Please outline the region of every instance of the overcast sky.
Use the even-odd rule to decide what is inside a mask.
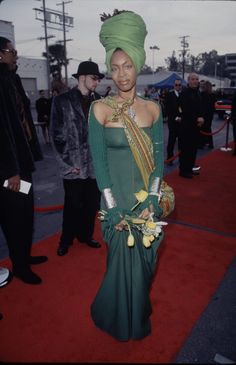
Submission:
[[[98,36],[101,25],[99,13],[112,13],[115,8],[135,11],[142,16],[146,24],[148,32],[145,43],[146,57],[146,64],[152,67],[154,58],[154,67],[166,66],[165,59],[171,55],[174,49],[178,58],[181,47],[181,36],[188,36],[186,39],[189,44],[190,53],[196,56],[200,53],[210,51],[214,49],[220,54],[231,53],[236,53],[236,1],[210,1],[146,0],[73,0],[65,5],[66,13],[74,18],[74,27],[68,29],[67,38],[72,40],[67,43],[67,57],[73,59],[68,69],[68,76],[77,70],[78,63],[91,57],[94,61],[98,63],[101,70],[105,70],[104,60],[105,53]],[[43,22],[35,19],[35,12],[33,8],[40,8],[43,0],[4,0],[0,6],[0,19],[13,22],[15,29],[16,48],[21,56],[29,56],[40,57],[45,49],[45,42],[36,38],[44,36]],[[47,34],[57,36],[48,40],[50,44],[63,39],[63,32],[49,29]],[[62,6],[58,4],[63,0],[45,0],[47,8],[62,11]],[[150,50],[150,46],[158,45],[160,50],[154,51]]]

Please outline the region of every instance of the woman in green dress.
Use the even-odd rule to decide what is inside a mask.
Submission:
[[[117,95],[105,98],[92,104],[89,117],[89,141],[98,185],[102,194],[101,203],[101,220],[103,237],[108,247],[107,265],[103,280],[91,307],[91,316],[96,326],[120,341],[127,341],[131,339],[141,339],[151,333],[150,315],[152,310],[149,296],[149,292],[157,260],[157,250],[163,237],[163,233],[158,221],[162,213],[159,202],[161,181],[163,176],[164,159],[163,154],[163,126],[160,106],[155,102],[139,97],[136,92],[136,82],[137,76],[145,61],[144,41],[147,33],[145,23],[139,15],[129,11],[122,11],[106,18],[100,31],[100,40],[106,50],[106,64],[117,90]]]

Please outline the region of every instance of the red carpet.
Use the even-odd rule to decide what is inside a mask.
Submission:
[[[232,156],[232,152],[224,152],[217,150],[198,160],[198,164],[201,165],[200,176],[195,176],[192,180],[178,177],[178,170],[167,176],[166,180],[172,183],[176,196],[176,208],[170,217],[175,220],[182,221],[192,224],[198,225],[219,231],[236,234],[235,214],[236,200],[235,186],[236,182],[236,157]]]
[[[181,225],[169,224],[166,229],[166,235],[160,250],[160,258],[151,293],[153,307],[152,324],[152,335],[141,341],[118,342],[95,327],[90,317],[90,306],[103,275],[106,259],[106,249],[104,244],[101,249],[96,250],[75,242],[66,257],[56,257],[58,234],[33,245],[33,254],[47,254],[50,260],[46,263],[33,268],[43,279],[43,284],[37,287],[27,285],[16,279],[0,291],[0,310],[5,318],[1,321],[0,362],[86,362],[161,363],[172,363],[199,317],[208,304],[236,253],[235,237],[230,237]],[[229,189],[233,190],[236,180],[235,172],[232,166],[232,157],[225,153],[216,151],[201,160],[202,174],[190,181],[177,177],[175,172],[168,176],[168,182],[176,189],[177,211],[171,216],[186,223],[193,223],[225,232],[233,233],[235,203],[229,196]],[[213,163],[217,167],[220,158],[222,163],[220,177],[216,180],[209,171],[214,172]],[[227,192],[223,189],[225,176],[229,177],[229,169],[232,169],[231,186],[227,180]],[[210,189],[210,180],[218,193],[218,183],[222,188],[219,196]],[[222,222],[220,213],[231,212],[229,219]],[[100,239],[99,222],[95,238]],[[9,266],[9,260],[3,260],[0,264]],[[215,208],[211,212],[207,211],[211,205]],[[195,198],[201,196],[201,203]],[[184,203],[187,196],[189,201]],[[208,197],[207,203],[204,197]]]

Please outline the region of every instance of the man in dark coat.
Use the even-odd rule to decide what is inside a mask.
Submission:
[[[32,184],[32,173],[35,168],[34,163],[34,159],[41,159],[42,156],[35,129],[31,119],[28,115],[29,111],[25,103],[26,94],[21,90],[23,89],[19,76],[15,74],[16,69],[17,53],[12,43],[4,37],[0,37],[0,224],[4,234],[9,251],[14,276],[29,284],[41,284],[41,278],[32,271],[30,265],[45,262],[48,258],[45,256],[38,256],[32,257],[31,252],[33,231],[34,209],[33,187],[31,186],[28,195],[19,191],[22,186],[22,179]]]
[[[46,98],[44,90],[40,90],[39,93],[40,96],[36,101],[35,105],[37,113],[37,120],[41,125],[43,135],[45,142],[45,143],[49,144],[50,140],[49,139],[49,132],[50,112],[50,99]]]
[[[195,73],[191,73],[188,77],[188,84],[187,88],[182,91],[180,98],[180,106],[182,115],[181,116],[182,120],[180,124],[179,143],[180,147],[179,166],[179,176],[186,178],[192,178],[193,175],[197,175],[200,173],[197,171],[193,171],[195,164],[196,157],[199,138],[200,128],[204,122],[204,117],[203,119],[204,112],[203,108],[202,101],[199,89],[199,76]]]
[[[213,149],[214,147],[213,141],[212,130],[211,128],[215,110],[215,97],[212,91],[212,85],[210,81],[207,80],[202,82],[201,88],[200,92],[202,99],[204,114],[204,123],[201,129],[202,132],[206,132],[207,134],[200,133],[200,137],[198,146],[199,148],[203,148],[207,145],[209,149]]]
[[[85,243],[94,248],[98,248],[102,245],[93,239],[93,235],[96,215],[99,207],[100,195],[96,181],[90,152],[88,142],[88,115],[91,102],[97,99],[100,99],[100,95],[95,92],[97,85],[104,75],[99,72],[98,65],[90,60],[80,63],[77,73],[72,75],[78,80],[78,86],[64,93],[54,97],[52,105],[50,131],[57,161],[58,161],[65,192],[63,216],[62,232],[57,253],[60,256],[67,254],[69,247],[73,242],[74,237],[81,242]]]
[[[168,127],[169,132],[168,136],[167,151],[167,159],[171,161],[169,161],[169,165],[172,165],[173,163],[171,159],[174,155],[174,150],[175,144],[178,139],[179,135],[179,131],[181,119],[180,99],[181,85],[182,87],[181,81],[180,79],[176,79],[174,83],[174,89],[169,92],[166,96],[166,111]]]

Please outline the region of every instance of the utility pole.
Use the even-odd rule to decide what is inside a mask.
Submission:
[[[49,60],[48,43],[47,25],[46,14],[46,7],[45,0],[43,0],[43,6],[44,22],[44,26],[45,40],[47,64],[47,72],[48,90],[48,97],[50,97],[50,92],[51,88],[50,83],[50,71]]]
[[[184,79],[185,72],[186,56],[188,50],[189,52],[188,46],[189,48],[189,45],[187,41],[185,41],[187,40],[185,39],[189,37],[188,35],[180,37],[178,38],[181,38],[181,42],[182,50],[180,50],[182,57],[182,79]]]
[[[64,54],[65,72],[65,81],[67,87],[68,85],[68,80],[67,63],[67,51],[66,42],[70,40],[68,39],[66,39],[66,23],[65,8],[65,4],[71,3],[73,1],[62,1],[62,3],[55,4],[58,5],[62,5],[63,23],[63,38],[64,50]]]
[[[67,67],[67,63],[68,61],[66,53],[66,41],[69,41],[69,39],[66,40],[66,35],[67,27],[73,27],[73,17],[66,15],[64,5],[73,1],[64,1],[58,5],[63,5],[63,12],[58,11],[50,9],[46,9],[45,0],[43,0],[43,8],[34,8],[36,15],[36,19],[44,22],[45,41],[46,47],[47,67],[49,91],[50,93],[50,72],[49,59],[48,42],[48,38],[51,38],[55,36],[47,36],[47,28],[58,30],[63,30],[64,40],[63,39],[64,47],[64,53],[65,75],[65,79],[66,85],[68,84]],[[42,36],[38,39],[44,39]],[[51,24],[50,25],[49,27],[47,23]],[[41,0],[35,0],[40,2]],[[41,16],[43,13],[43,19]]]
[[[43,6],[41,12],[43,12],[43,20],[42,18],[44,25],[44,37],[40,37],[37,39],[41,40],[45,39],[46,60],[47,74],[47,89],[48,97],[50,97],[50,88],[51,90],[50,81],[50,71],[49,60],[48,43],[48,38],[52,38],[54,36],[48,36],[47,29],[47,22],[46,11],[46,7],[45,0],[42,0],[43,4]],[[38,1],[42,1],[40,0],[35,0]],[[36,18],[37,20],[37,17]]]

